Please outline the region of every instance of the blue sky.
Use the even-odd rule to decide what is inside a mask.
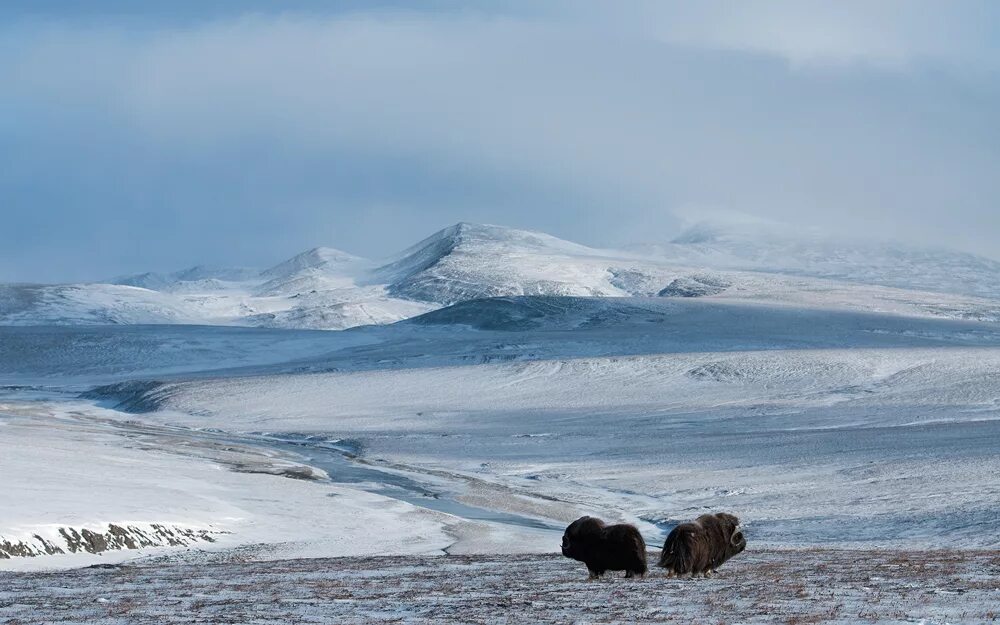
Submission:
[[[689,220],[724,211],[842,233],[910,240],[1000,257],[1000,4],[992,2],[575,2],[338,2],[35,2],[0,3],[0,281],[64,281],[95,279],[142,270],[167,270],[195,264],[268,266],[311,246],[328,245],[371,257],[390,253],[460,219],[532,228],[595,246],[667,241]]]

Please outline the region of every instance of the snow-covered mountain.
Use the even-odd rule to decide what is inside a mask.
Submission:
[[[464,301],[499,296],[698,297],[923,316],[1000,321],[1000,263],[970,254],[843,240],[757,228],[735,228],[699,223],[667,244],[622,251],[590,248],[542,233],[490,225],[459,223],[436,233],[387,260],[371,260],[330,248],[313,248],[265,270],[195,267],[168,274],[140,273],[101,283],[57,285],[0,284],[0,325],[64,324],[199,324],[328,329],[390,323]]]
[[[333,248],[320,247],[311,249],[260,273],[259,277],[265,280],[257,292],[262,295],[280,295],[293,294],[316,290],[326,290],[355,287],[357,277],[362,276],[371,263],[367,260]]]
[[[197,283],[221,288],[227,283],[240,282],[253,279],[259,274],[257,270],[243,267],[221,268],[214,268],[199,265],[168,274],[150,272],[121,276],[110,281],[111,284],[139,287],[154,290],[187,290],[196,287]]]
[[[630,293],[613,285],[611,273],[621,254],[593,249],[545,234],[496,226],[460,223],[435,233],[373,272],[374,279],[386,282],[390,293],[403,298],[448,305],[466,300],[498,296],[531,295],[620,296]]]
[[[774,224],[719,222],[705,221],[692,225],[668,244],[636,247],[645,253],[669,262],[722,269],[753,271],[813,277],[914,290],[993,298],[1000,298],[1000,261],[941,248],[906,246],[897,243],[859,238],[834,238],[811,231],[800,231]]]

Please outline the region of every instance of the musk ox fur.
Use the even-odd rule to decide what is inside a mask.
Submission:
[[[596,579],[608,571],[625,571],[625,577],[642,576],[647,572],[646,546],[643,538],[635,526],[628,524],[607,525],[598,518],[584,516],[571,523],[564,532],[562,543],[562,555],[582,562],[587,566],[591,579]]]
[[[726,561],[744,550],[746,546],[746,540],[739,528],[739,520],[736,516],[724,513],[702,515],[694,521],[680,524],[671,531],[666,540],[658,563],[659,567],[666,568],[669,576],[689,574],[693,577],[700,574],[707,577]]]

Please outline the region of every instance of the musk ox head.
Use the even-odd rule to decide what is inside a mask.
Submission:
[[[746,540],[739,526],[740,522],[737,516],[726,513],[717,513],[712,515],[721,535],[725,542],[724,548],[720,548],[717,543],[713,565],[712,569],[745,550]],[[711,527],[711,522],[702,524]]]
[[[735,531],[732,535],[726,549],[726,555],[725,559],[727,560],[744,551],[747,543],[742,531]]]
[[[562,554],[566,557],[581,561],[585,560],[600,540],[605,524],[599,519],[588,516],[584,516],[571,523],[565,531],[562,540]]]

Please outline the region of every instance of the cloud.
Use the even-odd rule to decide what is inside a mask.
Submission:
[[[918,65],[929,64],[964,70],[997,71],[1000,67],[997,42],[1000,35],[1000,6],[988,0],[962,0],[954,3],[937,0],[703,0],[699,3],[668,0],[642,0],[630,3],[626,12],[619,3],[601,1],[588,3],[568,2],[560,5],[563,15],[580,15],[584,21],[676,44],[703,48],[762,54],[782,58],[796,68],[812,70],[859,66],[888,71],[908,70]]]
[[[198,261],[265,263],[314,244],[338,245],[359,253],[387,253],[452,220],[480,220],[537,228],[598,245],[669,236],[679,206],[711,206],[786,221],[931,239],[947,228],[954,243],[982,251],[998,188],[995,107],[999,96],[991,81],[941,70],[945,59],[963,57],[918,38],[919,28],[874,16],[867,27],[848,10],[811,11],[771,2],[758,14],[736,5],[640,4],[631,16],[597,3],[572,14],[556,5],[541,11],[513,2],[500,10],[411,12],[390,9],[331,15],[293,13],[233,15],[185,24],[23,21],[0,32],[1,117],[15,120],[0,138],[0,148],[19,166],[0,175],[0,186],[18,210],[35,212],[13,222],[22,229],[38,222],[70,224],[85,242],[53,234],[30,243],[10,239],[6,262],[25,274],[46,261],[56,273],[68,247],[95,253],[98,270]],[[132,242],[154,230],[156,240],[114,251],[98,247],[101,231]],[[840,64],[841,71],[801,71],[818,65]]]

